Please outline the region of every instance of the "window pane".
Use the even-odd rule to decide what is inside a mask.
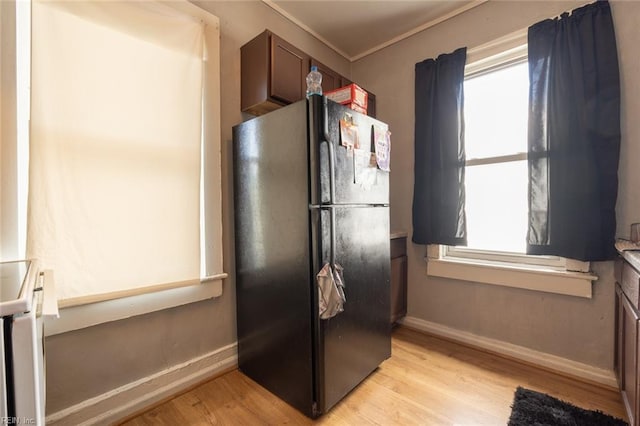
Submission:
[[[528,67],[527,62],[468,79],[464,82],[465,146],[467,159],[482,158],[527,152],[528,76]]]
[[[527,161],[522,161],[467,167],[465,177],[468,248],[525,253],[526,249],[526,238],[528,215],[527,190],[528,180]]]

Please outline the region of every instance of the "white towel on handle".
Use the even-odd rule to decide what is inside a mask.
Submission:
[[[328,319],[333,317],[343,311],[346,300],[344,289],[343,269],[340,265],[336,264],[333,270],[330,264],[326,263],[317,275],[318,292],[319,300],[319,315],[321,319]]]

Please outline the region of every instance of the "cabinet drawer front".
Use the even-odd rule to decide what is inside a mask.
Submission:
[[[390,255],[391,259],[406,255],[406,236],[401,238],[397,238],[391,239],[390,251]]]
[[[640,274],[631,266],[627,263],[624,263],[622,270],[622,279],[620,283],[622,289],[624,293],[631,302],[637,311],[639,305],[640,281]]]

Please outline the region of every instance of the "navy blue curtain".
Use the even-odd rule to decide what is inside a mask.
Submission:
[[[619,75],[616,43],[610,7],[608,1],[600,1],[579,8],[558,18],[543,21],[530,27],[528,34],[528,54],[530,81],[529,120],[529,205],[528,254],[555,255],[586,261],[612,260],[617,255],[614,247],[616,226],[615,210],[618,182],[617,175],[620,145],[620,98]]]
[[[415,71],[415,172],[413,206],[413,242],[420,244],[466,245],[466,222],[464,209],[465,199],[464,181],[465,165],[463,101],[464,68],[466,61],[466,48],[460,48],[452,53],[440,55],[437,59],[428,59],[416,64]]]

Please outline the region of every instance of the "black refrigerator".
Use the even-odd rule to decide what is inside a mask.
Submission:
[[[387,130],[387,125],[315,94],[308,100],[303,100],[233,127],[237,328],[238,342],[238,362],[240,371],[309,417],[315,418],[329,410],[391,355],[389,217],[389,174],[376,166],[374,151],[374,131]],[[328,319],[320,319],[317,275],[325,264],[342,269],[344,299],[343,311]],[[356,129],[360,149],[345,145],[340,120]]]

